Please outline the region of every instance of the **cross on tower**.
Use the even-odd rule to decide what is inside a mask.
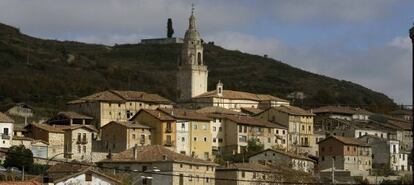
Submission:
[[[192,9],[191,13],[193,16],[194,12],[194,4],[192,2]]]

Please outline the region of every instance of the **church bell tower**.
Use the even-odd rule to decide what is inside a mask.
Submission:
[[[188,29],[185,34],[184,41],[182,45],[181,53],[178,59],[177,85],[177,89],[178,101],[182,102],[191,100],[191,98],[201,94],[207,92],[207,86],[208,72],[207,67],[204,63],[203,56],[203,45],[200,35],[196,29],[196,20],[194,16],[194,8],[192,8],[192,12],[189,21],[189,25]]]

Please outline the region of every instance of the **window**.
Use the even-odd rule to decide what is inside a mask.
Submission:
[[[213,131],[216,131],[216,127],[214,125],[213,127]]]
[[[245,178],[245,172],[243,170],[242,174],[242,178]]]
[[[83,153],[86,153],[86,146],[84,144],[83,149]]]
[[[196,123],[193,124],[193,129],[196,130],[197,130],[198,127]]]
[[[92,174],[93,173],[89,172],[85,174],[85,181],[92,181]]]
[[[223,141],[222,137],[221,139],[220,137],[218,140],[219,143],[222,143]]]
[[[303,124],[302,126],[302,131],[306,130],[305,129],[305,126]]]
[[[77,141],[80,142],[81,142],[81,133],[78,133]]]
[[[140,141],[142,145],[143,144],[145,143],[145,135],[142,134],[141,137]]]
[[[282,131],[283,135],[285,134],[285,130]]]
[[[189,180],[190,181],[192,181],[192,175],[190,175]]]
[[[350,151],[350,147],[348,145],[347,147],[347,151]]]
[[[171,145],[172,144],[171,141],[171,135],[167,135],[166,138],[166,143],[167,145]]]
[[[268,143],[272,142],[271,141],[271,138],[268,138]]]
[[[204,141],[207,142],[207,137],[204,137]]]
[[[183,142],[185,142],[185,137],[182,137],[181,140]]]
[[[213,142],[216,143],[216,138],[213,138]]]
[[[311,126],[309,124],[308,128],[308,131],[311,132]]]
[[[83,133],[83,142],[86,142],[87,141],[86,137],[86,133]]]
[[[5,135],[9,135],[9,128],[4,128],[3,131],[4,136]]]
[[[222,132],[222,127],[219,127],[219,132]]]
[[[247,133],[247,126],[244,126],[244,133]]]
[[[239,130],[240,134],[242,131],[242,127],[243,126],[239,125]]]
[[[166,132],[171,132],[172,130],[171,124],[169,121],[166,125]]]
[[[194,137],[193,140],[196,141],[197,141],[197,137]]]
[[[78,145],[78,153],[81,153],[81,145]]]
[[[276,134],[279,134],[279,130],[276,130]]]
[[[185,123],[182,123],[181,126],[182,130],[186,129],[185,128]]]
[[[142,172],[148,171],[147,170],[147,166],[142,166]]]

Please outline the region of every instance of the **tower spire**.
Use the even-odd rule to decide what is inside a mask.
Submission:
[[[189,30],[191,30],[195,29],[195,23],[194,8],[194,4],[192,4],[191,15],[189,19]]]

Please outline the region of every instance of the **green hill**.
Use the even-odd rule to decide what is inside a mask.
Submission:
[[[180,45],[152,45],[130,44],[109,46],[66,41],[46,40],[31,37],[20,33],[18,29],[0,23],[0,102],[2,106],[15,102],[27,102],[46,111],[64,108],[65,102],[83,96],[106,89],[125,89],[138,90],[157,93],[173,100],[175,99],[175,79],[176,63]],[[335,79],[298,69],[273,59],[225,49],[206,43],[204,55],[209,69],[209,89],[214,89],[219,79],[224,83],[224,88],[236,90],[270,94],[285,98],[288,93],[295,91],[303,91],[307,96],[303,103],[305,107],[327,104],[360,104],[367,105],[370,110],[385,111],[396,108],[396,104],[384,94],[376,92],[354,83]]]

